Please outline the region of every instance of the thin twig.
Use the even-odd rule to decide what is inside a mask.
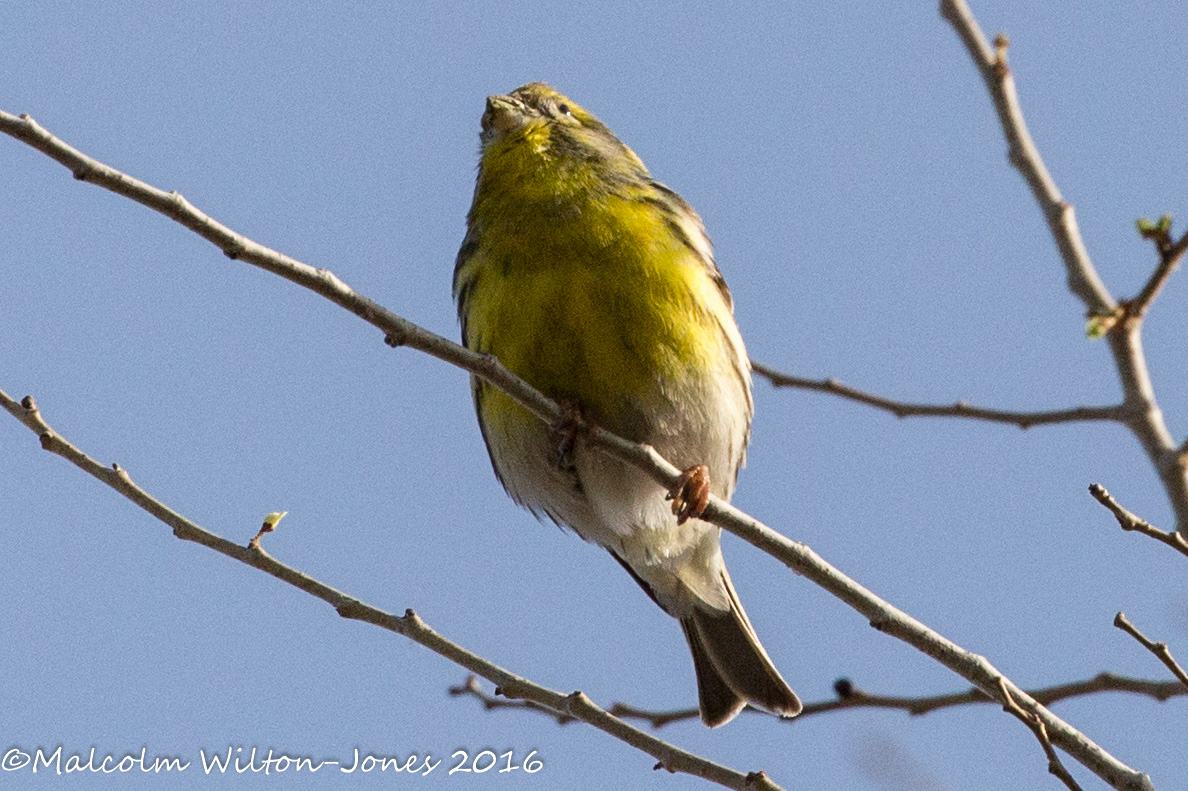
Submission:
[[[496,686],[494,694],[489,693],[484,690],[475,675],[471,674],[461,685],[453,686],[448,688],[448,694],[454,697],[472,697],[480,701],[486,710],[506,709],[527,710],[541,713],[562,725],[568,724],[576,721],[575,717],[568,713],[550,708],[529,700],[510,700],[499,696],[502,691]],[[622,716],[608,709],[613,716],[620,717]]]
[[[1001,33],[991,46],[964,0],[940,0],[940,15],[952,24],[981,75],[995,106],[1008,147],[1008,158],[1025,178],[1063,258],[1069,290],[1082,301],[1090,317],[1112,316],[1120,307],[1099,277],[1084,244],[1072,205],[1065,201],[1045,165],[1025,122],[1006,53],[1010,42]],[[1158,405],[1142,345],[1140,318],[1120,322],[1106,335],[1123,392],[1123,420],[1141,444],[1159,476],[1176,516],[1177,530],[1188,537],[1188,466],[1182,463],[1188,451],[1177,448]],[[1171,269],[1149,281],[1152,299]]]
[[[1103,486],[1097,483],[1089,485],[1089,491],[1094,498],[1112,513],[1121,527],[1125,531],[1135,531],[1164,543],[1188,557],[1188,541],[1181,534],[1165,531],[1155,527],[1118,503]]]
[[[1023,710],[1016,702],[1005,684],[1000,684],[1000,690],[1004,710],[1014,715],[1030,727],[1040,744],[1048,760],[1048,772],[1062,781],[1070,791],[1083,791],[1077,783],[1060,760],[1052,744],[1042,719],[1034,714]]]
[[[1089,310],[1105,313],[1115,308],[1115,302],[1098,276],[1082,239],[1072,205],[1066,202],[1046,167],[1025,122],[1011,71],[1006,59],[1007,41],[1001,34],[991,46],[964,0],[941,0],[940,15],[952,24],[981,74],[992,99],[1008,144],[1008,159],[1023,175],[1043,213],[1065,263],[1070,290],[1082,300]]]
[[[834,378],[810,379],[787,374],[752,360],[752,370],[776,387],[787,387],[824,392],[889,412],[900,418],[925,416],[932,417],[964,418],[1010,424],[1026,429],[1034,426],[1083,421],[1107,421],[1126,422],[1122,405],[1097,407],[1083,406],[1060,410],[1025,412],[1001,410],[977,407],[963,401],[948,405],[925,404],[896,401],[849,386]]]
[[[657,759],[667,771],[688,773],[733,789],[779,789],[765,775],[760,783],[755,773],[745,774],[713,762],[661,740],[630,725],[594,704],[582,691],[565,695],[516,675],[453,642],[432,630],[411,608],[401,617],[373,607],[272,558],[259,543],[259,533],[249,547],[238,545],[204,528],[166,506],[132,481],[127,471],[114,464],[110,467],[99,464],[63,438],[46,423],[30,396],[18,403],[0,389],[0,406],[38,434],[43,448],[63,458],[103,482],[173,529],[175,537],[202,545],[269,574],[332,605],[341,617],[366,622],[406,637],[495,684],[503,695],[529,702],[546,710],[557,711],[585,722]]]
[[[900,710],[916,717],[949,707],[996,702],[979,689],[973,688],[964,691],[930,696],[909,697],[876,695],[861,690],[844,678],[833,685],[839,696],[834,699],[806,703],[800,715],[786,722],[793,724],[813,715],[854,708],[878,708]],[[1065,699],[1106,692],[1125,692],[1148,696],[1161,702],[1173,697],[1188,695],[1188,689],[1176,681],[1162,681],[1134,678],[1103,672],[1091,678],[1026,691],[1036,702],[1046,706]],[[644,720],[656,729],[671,723],[698,718],[698,709],[690,708],[661,711],[648,710],[622,703],[615,703],[609,709],[612,714],[628,719]],[[748,707],[745,712],[762,713]]]
[[[1138,295],[1125,303],[1127,318],[1132,321],[1141,321],[1155,298],[1177,267],[1188,248],[1188,231],[1177,241],[1172,243],[1168,229],[1151,234],[1160,258],[1160,262]]]
[[[1168,646],[1165,642],[1156,642],[1149,639],[1130,622],[1126,618],[1123,612],[1118,612],[1114,620],[1114,626],[1128,633],[1161,661],[1188,690],[1188,674],[1173,657]]]
[[[227,256],[245,261],[312,290],[382,330],[389,345],[414,348],[463,369],[496,387],[543,421],[554,421],[563,414],[560,406],[511,373],[495,357],[474,353],[401,317],[351,289],[329,270],[317,269],[257,243],[210,218],[177,193],[167,193],[85,155],[54,137],[28,116],[19,117],[0,111],[0,130],[63,163],[79,178],[121,194],[173,219],[219,247]],[[702,519],[729,531],[788,566],[861,613],[877,629],[920,650],[989,694],[995,694],[1003,674],[984,657],[966,650],[885,601],[839,571],[805,545],[788,538],[712,495]],[[1007,682],[1020,706],[1042,718],[1049,733],[1062,748],[1114,788],[1146,791],[1152,787],[1146,775],[1129,767],[1087,737],[1037,703],[1011,682]],[[633,443],[596,426],[583,425],[584,440],[593,447],[640,470],[669,492],[680,482],[680,471],[649,446]],[[579,698],[568,703],[584,710],[584,701]]]

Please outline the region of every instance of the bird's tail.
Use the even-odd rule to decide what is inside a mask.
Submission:
[[[698,686],[701,719],[707,726],[714,727],[728,723],[748,704],[782,717],[793,717],[800,713],[802,705],[797,695],[783,679],[761,644],[741,604],[728,574],[723,565],[720,576],[729,601],[729,609],[724,611],[698,606],[680,620],[692,654]]]

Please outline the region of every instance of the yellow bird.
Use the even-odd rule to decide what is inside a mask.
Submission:
[[[749,360],[732,312],[732,301],[699,216],[677,193],[653,179],[640,159],[593,115],[545,84],[532,82],[507,95],[489,96],[481,124],[481,159],[466,234],[457,258],[453,286],[465,346],[497,357],[511,371],[582,418],[635,442],[646,443],[686,472],[670,507],[664,490],[641,472],[582,444],[574,421],[549,427],[494,387],[472,377],[474,405],[494,470],[511,497],[539,517],[545,515],[609,551],[661,608],[680,621],[693,656],[702,720],[711,727],[729,722],[747,703],[787,718],[801,712],[801,702],[773,665],[742,608],[720,553],[720,529],[698,519],[711,493],[728,500],[744,460],[753,410]]]

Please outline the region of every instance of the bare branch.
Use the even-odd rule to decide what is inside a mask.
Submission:
[[[954,26],[979,70],[991,95],[1007,140],[1009,160],[1023,175],[1043,213],[1065,263],[1070,290],[1082,300],[1090,311],[1109,312],[1116,303],[1098,276],[1083,242],[1072,205],[1065,202],[1041,157],[1024,120],[1011,71],[1006,58],[1007,40],[1000,34],[992,48],[964,0],[941,0],[940,14]]]
[[[1006,58],[1007,41],[1000,33],[992,49],[965,0],[941,0],[940,15],[952,24],[979,70],[995,105],[1008,145],[1008,159],[1023,175],[1043,213],[1065,263],[1070,290],[1084,302],[1088,310],[1105,313],[1115,308],[1115,302],[1098,276],[1083,242],[1072,205],[1065,201],[1044,163],[1026,125],[1019,102],[1013,77]]]
[[[1172,655],[1169,648],[1165,642],[1156,642],[1149,639],[1130,622],[1126,618],[1123,612],[1118,612],[1113,625],[1126,632],[1157,657],[1188,690],[1188,675],[1185,671],[1176,661]]]
[[[407,345],[463,369],[497,387],[542,420],[553,421],[562,415],[560,406],[512,374],[492,356],[477,354],[410,322],[351,289],[329,270],[317,269],[248,239],[202,213],[177,193],[167,193],[86,156],[49,134],[28,116],[19,117],[0,111],[0,131],[22,140],[70,168],[77,177],[126,196],[173,219],[212,242],[228,255],[279,275],[322,295],[383,331],[390,346]],[[914,646],[988,694],[997,694],[999,684],[1005,682],[1020,707],[1040,717],[1054,742],[1116,789],[1150,790],[1148,776],[1127,766],[1076,729],[1030,698],[986,659],[965,649],[883,600],[835,568],[802,543],[791,540],[714,496],[701,518],[731,532],[780,561],[861,613],[876,629]],[[680,482],[680,471],[649,446],[635,444],[593,425],[583,425],[584,440],[596,448],[643,471],[670,492]],[[614,722],[626,726],[603,711],[599,716],[587,707],[585,697],[569,697],[565,704],[588,713],[610,733]],[[508,684],[499,685],[508,694]]]
[[[274,559],[260,546],[260,533],[245,548],[207,530],[164,505],[133,482],[127,472],[115,464],[104,467],[60,436],[45,422],[30,396],[18,403],[0,389],[0,406],[38,434],[43,448],[71,462],[121,494],[173,529],[176,538],[196,542],[278,578],[332,605],[341,617],[362,621],[402,635],[495,684],[502,695],[526,701],[535,706],[581,720],[657,759],[661,768],[700,777],[731,789],[780,789],[762,773],[745,774],[713,762],[661,740],[630,725],[594,704],[582,691],[565,695],[516,675],[436,633],[410,608],[400,617],[373,607]]]
[[[472,674],[460,685],[448,688],[448,694],[454,697],[472,697],[480,701],[486,710],[506,709],[527,710],[538,712],[554,720],[561,725],[569,724],[575,721],[573,715],[544,706],[529,700],[511,700],[499,697],[501,690],[496,686],[494,694],[487,693],[480,684],[477,676]],[[613,708],[608,711],[614,716],[622,718]]]
[[[1139,440],[1161,480],[1176,518],[1176,531],[1188,538],[1188,467],[1185,463],[1185,456],[1176,445],[1168,429],[1161,409],[1157,401],[1147,365],[1141,339],[1141,322],[1125,322],[1107,336],[1123,390],[1127,425]]]
[[[854,708],[879,708],[901,710],[918,717],[940,709],[966,705],[996,702],[979,689],[972,688],[965,691],[931,696],[907,697],[874,695],[861,690],[845,679],[841,679],[833,685],[838,692],[837,699],[805,703],[802,713],[789,724],[813,715]],[[1029,690],[1027,694],[1040,704],[1047,706],[1064,699],[1111,691],[1145,695],[1161,702],[1173,697],[1188,695],[1188,689],[1176,681],[1162,681],[1134,678],[1104,672],[1088,679]],[[622,718],[646,720],[653,728],[659,728],[673,722],[698,718],[698,711],[694,708],[677,709],[666,711],[652,711],[616,702],[610,709],[611,713]],[[749,708],[745,712],[761,713]]]
[[[1108,421],[1125,422],[1123,406],[1088,407],[1084,406],[1060,410],[1025,412],[998,410],[973,406],[963,401],[950,405],[937,405],[901,402],[854,388],[833,378],[817,380],[790,375],[751,360],[753,371],[766,379],[775,387],[788,387],[828,393],[889,412],[900,418],[924,416],[935,417],[964,418],[1015,425],[1022,429],[1040,425],[1085,421]]]
[[[621,702],[615,702],[609,710],[617,716],[627,719],[643,720],[649,723],[653,729],[659,729],[671,723],[697,719],[700,711],[696,708],[684,708],[665,711],[655,711],[641,708]],[[741,713],[748,714],[763,713],[747,705]],[[791,722],[803,715],[807,709],[807,705],[798,716],[786,721]]]
[[[1008,158],[1025,178],[1044,216],[1064,262],[1069,290],[1082,301],[1090,317],[1110,317],[1120,308],[1098,276],[1081,237],[1072,205],[1065,201],[1045,165],[1025,123],[1007,57],[1008,40],[1000,33],[992,49],[965,0],[941,0],[940,14],[953,25],[982,76],[997,111],[1008,146]],[[1124,421],[1143,446],[1162,483],[1176,515],[1178,532],[1188,537],[1188,467],[1184,463],[1184,453],[1177,448],[1168,430],[1154,392],[1141,341],[1141,320],[1118,321],[1107,337],[1124,396]],[[1182,254],[1182,250],[1149,281],[1150,296],[1136,301],[1145,309]]]
[[[1138,532],[1162,542],[1188,556],[1188,542],[1181,534],[1164,531],[1155,527],[1118,503],[1102,485],[1096,483],[1089,485],[1089,490],[1092,496],[1112,513],[1123,530]]]
[[[1030,712],[1025,711],[1018,706],[1005,684],[1000,684],[1000,691],[1004,701],[1003,706],[1005,711],[1011,713],[1030,727],[1040,744],[1048,760],[1048,772],[1062,781],[1070,791],[1083,791],[1061,762],[1050,740],[1042,719]]]

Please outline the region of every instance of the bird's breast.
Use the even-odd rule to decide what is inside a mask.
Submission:
[[[480,244],[467,263],[471,280],[466,307],[467,337],[473,349],[495,354],[508,368],[554,399],[575,403],[610,430],[637,434],[639,415],[663,414],[680,396],[683,381],[715,367],[726,350],[718,321],[734,321],[704,263],[646,205],[629,199],[611,198],[596,206],[587,206],[573,216],[523,217],[513,226],[482,234]]]

